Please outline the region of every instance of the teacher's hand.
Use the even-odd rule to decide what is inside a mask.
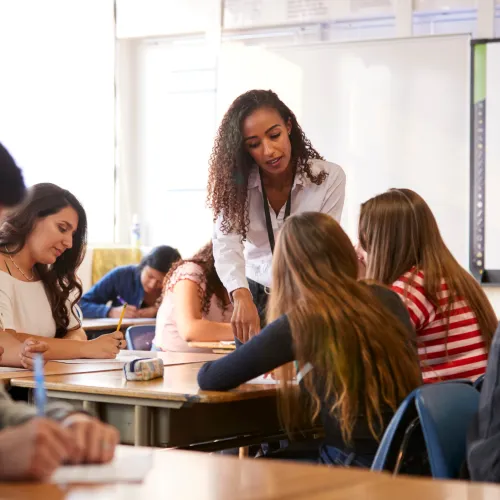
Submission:
[[[253,336],[260,332],[260,320],[257,309],[253,301],[252,295],[248,289],[242,288],[234,291],[233,294],[234,307],[231,322],[234,336],[238,338],[242,342],[246,342]]]

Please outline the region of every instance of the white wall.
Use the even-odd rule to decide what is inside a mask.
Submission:
[[[0,138],[23,169],[27,183],[52,182],[68,189],[80,199],[87,211],[90,241],[104,242],[113,240],[114,208],[114,18],[112,0],[41,0],[0,1]]]

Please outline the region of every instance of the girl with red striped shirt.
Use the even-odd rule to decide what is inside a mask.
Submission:
[[[386,284],[399,294],[405,303],[416,331],[420,361],[424,382],[428,383],[437,381],[463,378],[474,379],[485,373],[488,352],[498,321],[491,305],[481,287],[471,275],[459,265],[443,241],[435,218],[427,203],[416,193],[408,189],[392,189],[371,199],[360,206],[359,235],[360,245],[366,256],[366,277]]]

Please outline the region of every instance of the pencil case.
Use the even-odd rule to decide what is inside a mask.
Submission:
[[[164,367],[163,360],[159,358],[140,358],[126,363],[123,367],[125,378],[130,381],[146,381],[158,378],[163,377]]]

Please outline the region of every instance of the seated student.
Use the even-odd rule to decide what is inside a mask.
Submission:
[[[212,243],[208,243],[192,259],[180,261],[173,266],[165,279],[163,299],[158,313],[154,343],[155,349],[185,352],[198,352],[204,349],[189,348],[188,341],[210,341],[233,340],[232,328],[230,322],[232,314],[232,306],[228,295],[219,278],[215,269]]]
[[[280,231],[273,259],[272,284],[268,314],[269,324],[255,337],[235,351],[217,361],[206,363],[199,372],[198,381],[201,390],[227,390],[287,363],[280,371],[280,395],[283,421],[287,430],[292,430],[301,416],[302,407],[296,391],[290,383],[294,376],[291,361],[296,360],[304,375],[301,382],[309,395],[308,401],[311,418],[320,416],[325,430],[325,441],[321,448],[321,458],[324,463],[370,467],[378,446],[378,441],[401,401],[422,382],[414,342],[414,333],[403,304],[394,293],[384,287],[358,282],[356,254],[348,237],[336,221],[327,214],[307,212],[287,219]]]
[[[475,379],[486,371],[487,355],[498,320],[482,288],[468,272],[459,265],[443,241],[436,221],[428,205],[419,195],[408,189],[392,189],[371,199],[361,206],[359,225],[359,239],[366,256],[361,255],[361,259],[366,259],[366,277],[388,285],[400,295],[407,307],[417,334],[420,359],[424,382],[465,378]]]
[[[0,384],[0,480],[24,480],[49,478],[56,468],[67,461],[71,463],[103,463],[111,460],[119,437],[116,430],[83,413],[75,412],[71,406],[61,403],[52,403],[46,406],[46,418],[35,418],[35,409],[26,404],[13,402],[5,391],[3,384]],[[21,171],[5,148],[0,143],[0,220],[5,207],[9,208],[19,203],[25,195],[25,186]],[[37,352],[44,352],[49,348],[45,343],[33,341],[30,346],[37,345]],[[3,352],[2,340],[9,337],[8,333],[0,332],[0,364]],[[27,368],[33,368],[31,358],[26,357]],[[0,331],[3,328],[0,315]]]
[[[46,342],[49,348],[45,355],[46,359],[99,358],[114,358],[121,348],[127,345],[119,331],[88,342],[77,315],[76,305],[81,293],[81,286],[75,273],[84,256],[86,237],[86,217],[84,209],[72,194],[52,184],[37,184],[28,190],[28,194],[22,203],[8,212],[0,224],[0,317],[4,330],[10,330],[9,334],[3,334],[2,343],[5,350],[3,362],[7,366],[20,366],[20,356],[23,343],[29,337]]]
[[[119,441],[119,435],[116,429],[84,413],[75,411],[71,405],[64,403],[51,403],[46,406],[46,418],[36,418],[36,409],[25,403],[12,401],[5,390],[4,386],[0,383],[0,480],[39,479],[49,478],[56,468],[65,463],[77,464],[84,463],[107,463],[114,457],[115,448]],[[0,360],[4,349],[0,346]]]
[[[109,272],[86,293],[81,298],[80,305],[84,318],[102,318],[106,317],[119,318],[124,301],[128,304],[125,314],[126,318],[155,318],[158,310],[158,302],[161,295],[163,281],[172,264],[181,258],[177,250],[168,246],[160,246],[153,249],[148,255],[144,257],[139,265],[121,266]]]

